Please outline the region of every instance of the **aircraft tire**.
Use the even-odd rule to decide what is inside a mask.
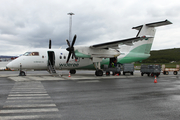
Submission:
[[[95,75],[98,76],[103,76],[103,71],[101,70],[96,70]]]
[[[71,75],[72,74],[75,74],[76,72],[76,70],[74,69],[72,70],[70,70]]]
[[[24,71],[20,71],[19,76],[26,76],[25,72]]]

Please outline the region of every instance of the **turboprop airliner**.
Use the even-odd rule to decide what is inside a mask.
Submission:
[[[27,52],[18,58],[7,64],[7,67],[13,69],[19,69],[21,70],[20,74],[25,76],[25,72],[23,70],[33,69],[36,70],[46,70],[53,74],[54,73],[56,73],[56,70],[70,70],[70,74],[75,74],[77,69],[95,70],[95,75],[98,76],[102,76],[103,74],[102,65],[108,65],[113,61],[115,61],[120,64],[129,63],[140,61],[147,59],[150,55],[150,52],[154,38],[156,30],[155,27],[172,24],[170,21],[166,20],[165,21],[155,22],[142,25],[131,28],[138,30],[136,37],[108,42],[100,44],[96,44],[89,46],[74,46],[77,36],[75,35],[71,44],[68,40],[66,40],[68,47],[69,48],[63,49],[51,49],[51,40],[49,44],[49,49],[35,49],[27,51]]]

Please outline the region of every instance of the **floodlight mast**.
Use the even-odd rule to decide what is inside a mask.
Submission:
[[[69,41],[73,40],[71,38],[71,34],[72,30],[71,32],[72,26],[72,15],[76,15],[75,14],[71,12],[71,13],[66,14],[69,15],[70,15],[69,24]]]

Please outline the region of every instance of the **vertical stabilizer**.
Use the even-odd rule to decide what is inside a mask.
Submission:
[[[149,24],[142,25],[135,27],[131,28],[134,29],[138,30],[138,32],[136,36],[137,37],[141,37],[143,36],[150,37],[144,41],[137,42],[137,45],[133,45],[135,46],[131,49],[136,52],[141,53],[149,54],[151,49],[154,38],[156,31],[155,27],[164,26],[164,25],[173,24],[170,21],[166,20],[164,21],[157,22],[151,23],[147,23]]]
[[[139,31],[136,37],[149,36],[154,37],[155,33],[155,27],[157,27],[167,25],[172,24],[170,21],[166,20],[164,21],[157,22],[151,23],[147,23],[149,24],[142,25],[135,27],[131,28],[134,29],[139,30]]]

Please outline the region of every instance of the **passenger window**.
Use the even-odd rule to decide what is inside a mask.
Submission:
[[[66,56],[64,56],[64,59],[66,59]]]
[[[62,56],[60,56],[60,59],[62,59]]]

